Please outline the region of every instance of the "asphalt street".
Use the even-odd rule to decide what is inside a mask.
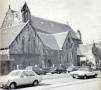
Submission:
[[[101,74],[98,75],[97,78],[82,79],[73,79],[70,75],[66,73],[67,74],[59,74],[47,75],[41,76],[43,77],[43,81],[41,82],[39,86],[33,87],[35,86],[27,86],[19,87],[16,89],[14,90],[63,90],[61,89],[66,90],[101,90]],[[0,90],[4,90],[2,89],[0,89]]]
[[[101,90],[101,77],[99,74],[97,78],[82,79],[74,79],[70,76],[69,75],[65,76],[67,74],[61,74],[63,75],[60,74],[60,79],[59,76],[59,75],[52,75],[56,77],[57,76],[58,78],[54,79],[56,78],[52,79],[46,79],[41,82],[39,86],[33,87],[34,86],[28,87],[22,87],[15,90],[64,90],[62,89],[67,90]],[[61,77],[64,76],[66,77]],[[50,76],[52,76],[51,74]]]

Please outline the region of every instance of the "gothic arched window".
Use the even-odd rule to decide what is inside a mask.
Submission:
[[[24,43],[25,45],[24,41],[24,37],[23,35],[22,42],[22,51],[24,54]]]

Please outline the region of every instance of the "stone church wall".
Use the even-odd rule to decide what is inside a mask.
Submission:
[[[39,64],[40,66],[44,66],[42,65],[43,63],[44,58],[43,55],[43,44],[42,44],[40,39],[36,33],[33,29],[30,24],[26,24],[28,25],[24,27],[22,31],[16,38],[11,45],[9,49],[10,54],[10,58],[16,59],[15,60],[14,64],[15,62],[16,66],[17,64],[21,64],[25,66]]]

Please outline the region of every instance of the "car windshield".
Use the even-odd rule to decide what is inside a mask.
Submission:
[[[7,75],[14,76],[20,76],[21,75],[21,71],[13,71],[11,72]]]

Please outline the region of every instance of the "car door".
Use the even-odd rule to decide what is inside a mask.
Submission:
[[[18,86],[19,85],[23,85],[32,84],[33,83],[36,78],[37,80],[37,78],[36,74],[32,71],[24,71],[21,76],[19,80]]]
[[[32,84],[37,77],[35,73],[32,71],[27,71],[27,74],[28,84]]]
[[[26,85],[27,83],[27,77],[25,73],[23,72],[22,72],[19,78],[19,79],[16,80],[17,85]]]
[[[90,69],[87,71],[87,75],[90,76],[94,75],[94,73],[92,69]]]
[[[94,71],[90,71],[90,76],[94,76],[95,74],[95,72]]]

